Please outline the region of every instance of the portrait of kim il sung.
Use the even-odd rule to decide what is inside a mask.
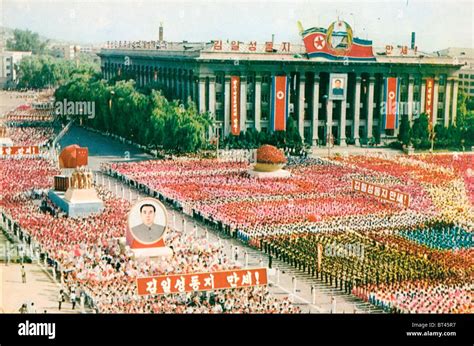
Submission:
[[[152,198],[145,198],[133,206],[133,207],[129,215],[129,228],[134,238],[141,243],[146,244],[151,244],[160,240],[165,233],[167,221],[166,210],[160,202]]]
[[[343,100],[346,98],[347,74],[337,74],[333,73],[331,74],[330,75],[330,89],[329,98],[332,100]]]

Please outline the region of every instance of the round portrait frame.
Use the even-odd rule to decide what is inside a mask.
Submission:
[[[166,208],[161,201],[151,197],[146,197],[141,199],[134,203],[134,204],[130,209],[127,215],[127,230],[135,242],[147,246],[154,245],[160,242],[168,231],[168,214]],[[137,207],[142,204],[148,204],[145,202],[148,202],[156,207],[163,209],[165,225],[164,223],[165,229],[161,237],[151,242],[146,242],[142,241],[136,237],[133,231],[130,223],[130,219],[133,209]]]

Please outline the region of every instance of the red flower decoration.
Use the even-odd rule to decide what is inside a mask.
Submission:
[[[275,147],[270,145],[262,145],[257,151],[257,162],[259,163],[274,164],[283,164],[287,162],[286,158],[282,151],[281,151]]]

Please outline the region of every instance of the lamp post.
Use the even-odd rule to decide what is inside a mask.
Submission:
[[[114,94],[115,96],[115,91],[113,90],[110,91],[109,107],[110,111],[112,108],[112,101]]]

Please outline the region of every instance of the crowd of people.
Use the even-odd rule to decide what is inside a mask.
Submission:
[[[198,238],[193,232],[185,233],[172,229],[166,233],[165,243],[173,249],[173,257],[157,262],[135,258],[130,250],[122,244],[127,226],[127,213],[131,206],[129,202],[115,197],[103,187],[96,186],[99,195],[106,205],[104,211],[84,218],[69,218],[58,210],[54,213],[45,213],[40,210],[41,201],[54,208],[46,193],[52,182],[52,176],[56,171],[52,163],[43,159],[31,160],[4,159],[1,166],[3,183],[11,189],[0,200],[0,207],[6,218],[13,220],[20,230],[34,243],[38,245],[41,253],[49,257],[57,270],[62,273],[66,292],[84,291],[97,312],[162,312],[175,313],[179,312],[224,313],[295,313],[301,311],[286,299],[274,298],[265,287],[242,288],[204,293],[202,292],[184,295],[169,295],[157,297],[138,296],[136,290],[136,277],[147,276],[238,269],[237,265],[224,254],[221,245],[209,242],[205,237]]]
[[[448,154],[426,155],[418,155],[413,158],[427,163],[435,167],[442,167],[450,169],[458,175],[463,178],[466,191],[469,197],[471,204],[474,204],[474,155],[469,153],[464,154]]]
[[[437,210],[430,197],[430,193],[421,185],[413,181],[405,181],[384,173],[374,173],[334,162],[313,159],[291,158],[287,168],[293,176],[286,178],[263,180],[248,175],[248,165],[238,162],[225,162],[214,160],[190,160],[179,162],[174,170],[172,163],[157,161],[147,161],[138,163],[112,164],[104,168],[105,171],[135,186],[145,186],[151,191],[157,191],[165,198],[186,206],[200,217],[222,223],[242,234],[242,238],[261,236],[274,232],[286,232],[288,227],[296,225],[303,230],[312,226],[317,222],[319,226],[332,222],[351,224],[352,217],[358,215],[370,215],[370,222],[387,215],[393,215],[395,220],[405,215],[404,219],[411,219],[414,210],[424,218],[433,218]],[[409,210],[400,205],[386,202],[352,191],[352,179],[361,179],[410,194],[411,205]],[[358,218],[353,227],[361,227]]]
[[[11,122],[50,122],[54,120],[53,114],[51,110],[43,109],[36,109],[32,108],[22,109],[21,106],[7,113],[5,117],[6,121]]]
[[[441,314],[464,313],[472,313],[474,309],[472,294],[474,287],[472,280],[468,281],[453,283],[447,281],[417,280],[377,285],[371,284],[364,287],[355,287],[352,292],[356,296],[382,309],[387,312],[396,313],[436,313]]]
[[[329,160],[305,158],[290,158],[286,167],[291,173],[291,177],[260,180],[247,175],[248,166],[241,163],[215,160],[187,160],[179,162],[175,170],[172,163],[155,161],[113,164],[103,167],[105,171],[135,186],[142,186],[186,208],[187,212],[202,220],[222,225],[242,240],[319,278],[350,292],[353,288],[382,287],[390,294],[398,284],[409,285],[413,282],[442,282],[448,280],[457,286],[473,276],[473,206],[469,199],[469,164],[472,156],[467,156],[457,161],[460,168],[452,169],[442,164],[399,156],[392,157],[382,156],[339,157]],[[410,198],[409,207],[384,201],[352,191],[352,179],[361,180],[408,194]],[[330,247],[335,243],[346,244],[361,243],[366,252],[362,260],[356,256],[323,256],[317,266],[317,246]],[[410,312],[419,311],[415,306]]]
[[[30,127],[22,126],[16,127],[8,127],[8,136],[12,141],[14,146],[43,146],[47,144],[54,136],[54,128],[50,126],[34,126]]]
[[[21,158],[10,158],[0,159],[0,195],[4,197],[9,196],[15,196],[20,193],[28,191],[51,188],[53,185],[53,176],[61,173],[60,170],[49,161],[43,158],[27,158],[24,156]],[[3,199],[0,203],[4,203],[8,200]]]

